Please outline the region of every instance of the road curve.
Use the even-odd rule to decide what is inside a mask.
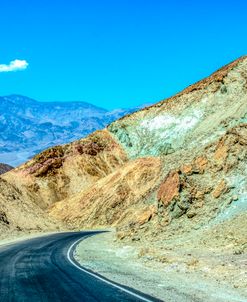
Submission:
[[[62,302],[71,302],[98,301],[102,302],[125,301],[141,301],[148,302],[160,300],[146,295],[133,289],[128,288],[113,282],[82,267],[77,263],[73,257],[73,251],[79,241],[98,233],[96,232],[67,232],[43,236],[3,246],[0,247],[0,301],[3,302]]]

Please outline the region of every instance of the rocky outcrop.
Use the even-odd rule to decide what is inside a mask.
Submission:
[[[55,203],[49,210],[51,217],[64,221],[73,227],[84,227],[115,226],[121,224],[128,224],[137,220],[143,223],[153,215],[153,210],[150,210],[150,205],[148,201],[145,202],[159,181],[160,177],[161,165],[160,159],[156,158],[142,158],[127,163],[112,173],[96,182],[84,191],[79,193],[60,202]]]
[[[158,191],[157,198],[159,202],[161,202],[162,205],[166,207],[171,203],[171,201],[179,195],[180,185],[180,177],[178,173],[179,172],[173,171],[170,173],[169,173],[164,181],[161,185]]]
[[[247,150],[247,124],[245,123],[228,130],[224,135],[215,142],[205,147],[201,156],[197,156],[181,165],[177,164],[173,170],[169,171],[158,187],[154,187],[157,202],[153,214],[146,224],[133,223],[127,228],[124,226],[119,226],[119,233],[121,238],[135,238],[137,233],[142,233],[142,236],[152,239],[159,229],[158,235],[175,236],[190,232],[195,229],[199,229],[211,225],[215,225],[220,223],[227,224],[229,220],[234,219],[236,224],[236,217],[240,216],[240,222],[242,225],[242,214],[247,212],[247,202],[246,195],[247,189],[246,172]]]
[[[127,159],[126,154],[118,143],[113,140],[111,136],[106,130],[96,132],[84,139],[65,145],[51,148],[37,155],[30,161],[5,175],[4,176],[5,179],[16,186],[37,204],[44,209],[56,202],[71,196],[76,193],[81,192],[101,178],[106,176],[122,165]]]

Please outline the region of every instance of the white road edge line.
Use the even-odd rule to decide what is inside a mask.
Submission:
[[[129,290],[114,283],[103,278],[102,278],[96,274],[95,274],[84,269],[80,266],[75,263],[70,257],[71,251],[76,244],[77,244],[84,239],[82,238],[80,238],[80,239],[74,242],[70,247],[67,252],[67,258],[71,264],[77,268],[78,269],[94,277],[95,278],[100,280],[110,285],[135,297],[143,301],[148,302],[153,302],[152,300],[148,299],[137,294]]]

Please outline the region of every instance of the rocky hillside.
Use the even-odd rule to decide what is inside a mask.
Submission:
[[[44,231],[59,230],[62,224],[56,222],[52,219],[38,206],[34,202],[29,196],[21,191],[15,186],[10,184],[5,180],[0,177],[0,238],[6,238],[14,236],[17,236],[21,233],[27,233],[37,231]]]
[[[41,208],[45,209],[56,202],[72,196],[87,189],[98,180],[110,174],[125,163],[127,159],[125,152],[106,130],[95,132],[86,138],[64,145],[51,148],[37,155],[31,160],[25,164],[11,171],[3,176],[8,182],[18,187],[20,191],[28,193],[29,197],[37,203]]]
[[[246,173],[246,154],[247,88],[246,84],[247,72],[247,59],[244,57],[224,67],[209,77],[191,86],[174,97],[125,117],[111,124],[107,130],[127,155],[129,160],[113,173],[99,180],[84,190],[54,205],[51,209],[51,213],[55,218],[60,218],[78,227],[93,226],[117,225],[124,230],[122,236],[133,236],[140,231],[140,225],[145,225],[142,229],[151,227],[156,230],[170,224],[177,223],[184,226],[181,230],[202,226],[217,217],[217,222],[238,214],[247,209],[245,177]]]
[[[117,226],[119,239],[153,243],[162,242],[171,238],[184,238],[193,231],[203,231],[197,237],[197,241],[203,239],[205,227],[210,238],[212,229],[230,230],[226,227],[234,220],[234,226],[239,224],[239,228],[231,229],[231,236],[226,238],[224,232],[218,236],[218,240],[209,240],[205,243],[210,247],[217,245],[233,249],[239,247],[246,250],[246,235],[240,230],[246,229],[247,191],[246,172],[247,148],[247,57],[243,57],[219,70],[207,78],[193,85],[171,98],[124,117],[108,126],[105,130],[98,131],[84,139],[65,145],[52,148],[41,153],[22,166],[5,174],[3,178],[9,185],[14,186],[31,201],[48,212],[51,217],[63,222],[72,228],[100,227]]]
[[[66,229],[66,225],[60,219],[55,221],[51,216],[47,214],[47,209],[56,202],[74,195],[78,192],[85,190],[98,180],[105,177],[110,174],[127,161],[126,154],[112,138],[106,130],[96,132],[86,138],[73,143],[48,149],[33,158],[33,159],[22,166],[0,176],[0,229],[1,233],[0,237],[5,237],[20,232],[56,230],[59,228]]]
[[[131,109],[127,110],[121,109],[110,111],[85,102],[38,102],[32,99],[18,95],[12,95],[10,96],[0,97],[0,157],[2,162],[10,164],[14,166],[18,165],[26,161],[34,155],[51,146],[67,143],[86,136],[96,130],[104,128],[108,124],[124,115],[138,109]]]
[[[7,172],[11,170],[12,169],[14,168],[12,167],[11,166],[6,164],[0,163],[0,174],[2,174]]]

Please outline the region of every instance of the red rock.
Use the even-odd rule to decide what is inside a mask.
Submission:
[[[173,172],[170,172],[164,181],[161,185],[158,191],[157,197],[159,201],[160,201],[166,206],[168,206],[174,198],[175,197],[179,195],[180,180],[179,175],[176,171],[171,171]]]

